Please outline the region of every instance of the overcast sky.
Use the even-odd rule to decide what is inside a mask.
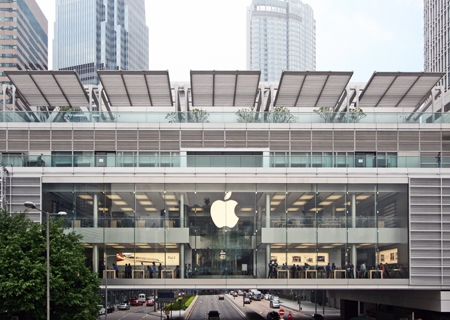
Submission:
[[[303,0],[312,6],[316,22],[316,63],[318,71],[355,71],[351,82],[367,82],[374,71],[423,71],[423,0]],[[189,70],[246,70],[246,9],[252,0],[229,0],[225,1],[213,0],[145,0],[146,6],[147,23],[150,33],[150,70],[169,70],[170,81],[189,81]],[[49,65],[51,69],[53,26],[55,12],[55,0],[36,0],[49,21]]]

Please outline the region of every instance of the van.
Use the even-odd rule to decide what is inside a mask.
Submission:
[[[140,302],[146,302],[146,295],[142,293],[138,295],[138,299],[136,299]]]

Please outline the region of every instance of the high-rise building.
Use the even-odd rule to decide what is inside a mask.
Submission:
[[[4,70],[47,70],[48,52],[48,25],[47,20],[35,0],[4,0],[0,2],[0,28],[1,32],[0,39],[0,46],[1,50],[0,59],[0,84],[10,84],[9,78],[5,76]],[[4,91],[1,85],[0,90]],[[4,97],[3,99],[9,99]]]
[[[139,70],[148,69],[149,58],[148,45],[148,29],[145,19],[145,5],[144,0],[56,0],[56,6],[55,33],[53,47],[53,70],[76,70],[84,84],[98,84],[97,70]]]
[[[250,70],[261,70],[261,80],[274,82],[280,80],[281,73],[285,70],[296,71],[314,71],[316,68],[316,35],[314,15],[312,8],[308,5],[303,3],[299,0],[253,0],[251,5],[248,9],[247,16],[247,68]]]
[[[449,62],[450,56],[449,52],[450,48],[449,30],[449,24],[450,18],[448,12],[450,8],[450,0],[424,0],[424,70],[427,72],[444,72],[445,76],[441,80],[439,84],[444,87],[446,92],[450,88],[449,79]]]

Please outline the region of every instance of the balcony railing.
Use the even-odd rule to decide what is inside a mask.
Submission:
[[[441,167],[446,168],[450,167],[450,157],[442,157],[440,162],[433,156],[334,156],[278,156],[270,155],[220,156],[197,155],[193,156],[173,155],[144,155],[140,156],[126,155],[56,155],[52,156],[4,155],[0,158],[1,166],[24,167],[137,167],[237,167],[257,168],[261,167],[296,168],[418,168],[436,168]]]
[[[369,113],[364,113],[364,116],[353,113],[314,112],[308,113],[284,112],[280,113],[248,112],[213,112],[209,113],[205,111],[199,112],[93,112],[74,111],[55,112],[11,112],[10,111],[0,113],[0,122],[65,122],[88,123],[92,122],[113,123],[450,123],[450,115],[439,113],[385,113],[381,112]]]

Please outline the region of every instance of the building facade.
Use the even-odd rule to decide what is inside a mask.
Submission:
[[[7,93],[7,86],[11,84],[4,72],[6,70],[47,70],[48,50],[48,29],[47,20],[35,0],[9,0],[0,2],[0,27],[1,31],[0,40],[0,46],[1,50],[0,59],[0,79],[2,98],[8,102],[8,108],[11,100]]]
[[[450,122],[447,113],[427,113],[416,111],[436,90],[443,73],[374,73],[366,84],[350,83],[353,72],[304,72],[284,71],[277,85],[260,81],[260,71],[191,71],[190,83],[170,83],[167,71],[97,71],[102,88],[83,87],[74,71],[9,71],[8,75],[23,99],[32,105],[79,106],[83,112],[7,112],[0,123],[0,147],[2,164],[1,199],[10,211],[24,211],[24,201],[31,201],[47,212],[67,211],[67,227],[84,237],[89,266],[102,277],[108,276],[108,290],[257,288],[261,290],[325,290],[329,301],[339,301],[345,319],[382,306],[393,308],[397,320],[412,312],[420,314],[449,312],[450,264],[448,240],[450,236]],[[40,212],[31,210],[29,217],[40,223],[43,218]],[[133,267],[131,278],[124,275],[125,263]],[[153,270],[152,265],[161,266],[161,275]],[[119,266],[117,278],[111,263]],[[327,273],[327,265],[336,266]],[[274,113],[276,107],[285,111]]]
[[[308,5],[303,3],[299,0],[290,0],[286,1],[276,0],[253,0],[251,5],[248,9],[247,16],[247,66],[248,70],[260,70],[262,81],[278,82],[283,70],[300,71],[312,71],[316,69],[316,35],[314,15],[312,8]]]
[[[97,70],[141,70],[148,69],[149,57],[149,34],[145,19],[145,4],[143,0],[79,0],[75,1],[63,0],[56,0],[55,35],[53,45],[53,70],[76,70],[80,76],[83,84],[98,84]]]

